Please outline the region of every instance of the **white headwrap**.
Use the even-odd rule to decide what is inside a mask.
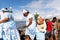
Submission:
[[[3,11],[6,9],[4,8],[0,9]]]
[[[4,8],[2,8],[1,11],[9,11]]]
[[[38,15],[38,19],[41,17],[42,17],[43,20],[45,18],[43,16],[39,16]]]
[[[6,11],[6,9],[4,8],[0,9],[3,11]]]
[[[30,12],[28,10],[24,9],[23,8],[23,13]]]

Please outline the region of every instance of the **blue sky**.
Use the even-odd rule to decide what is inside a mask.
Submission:
[[[9,8],[11,6],[13,8],[14,14],[15,19],[19,19],[17,18],[18,16],[21,20],[22,16],[21,17],[22,13],[22,10],[25,9],[29,10],[30,12],[30,13],[34,14],[36,12],[40,15],[44,16],[45,17],[49,17],[53,16],[54,13],[54,16],[59,15],[60,15],[60,0],[0,0],[0,9],[3,8],[7,8],[5,7]]]
[[[22,6],[26,5],[34,0],[0,0],[0,8],[6,7],[10,7],[11,6],[16,9],[20,6]]]

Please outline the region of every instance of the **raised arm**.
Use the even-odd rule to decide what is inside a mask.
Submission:
[[[5,18],[0,20],[0,23],[6,22],[10,19],[7,17]]]

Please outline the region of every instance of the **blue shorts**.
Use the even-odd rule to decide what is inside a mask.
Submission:
[[[53,35],[56,36],[57,30],[58,29],[54,29],[53,31]]]

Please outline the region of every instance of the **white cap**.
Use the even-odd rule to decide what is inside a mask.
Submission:
[[[24,10],[23,8],[23,13],[25,13],[29,11],[25,9]]]

